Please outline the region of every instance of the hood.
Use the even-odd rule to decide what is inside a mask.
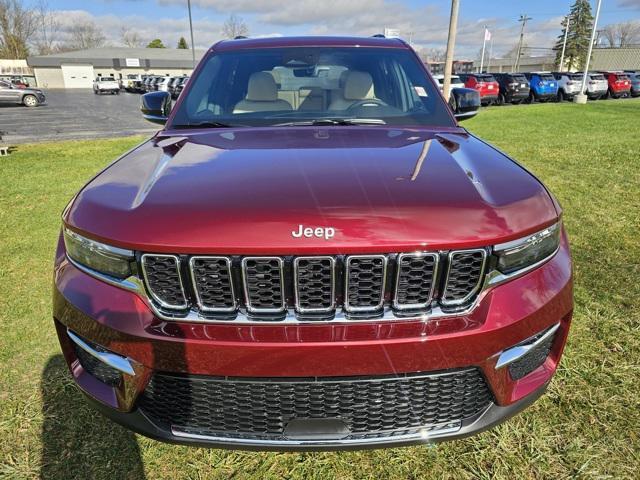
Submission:
[[[248,254],[357,253],[476,247],[509,240],[547,226],[558,217],[547,191],[532,175],[504,155],[459,128],[443,132],[377,127],[325,127],[216,129],[162,133],[121,158],[92,180],[79,194],[64,219],[69,226],[93,238],[124,248],[155,252]],[[292,235],[306,228],[334,228],[334,237]]]

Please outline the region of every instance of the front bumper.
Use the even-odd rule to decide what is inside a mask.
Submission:
[[[568,334],[573,309],[571,264],[567,242],[564,236],[561,248],[551,260],[532,272],[486,291],[475,309],[463,315],[429,321],[424,319],[404,319],[390,322],[356,321],[352,324],[248,325],[167,322],[156,318],[137,295],[102,282],[78,269],[66,260],[63,247],[59,246],[56,264],[54,296],[54,319],[63,352],[77,384],[107,416],[139,433],[170,442],[236,448],[308,450],[392,446],[439,441],[463,437],[489,428],[523,409],[541,395],[556,369]],[[140,400],[154,374],[163,373],[212,377],[264,379],[265,384],[284,378],[361,377],[447,371],[470,367],[479,369],[493,397],[487,408],[453,428],[445,427],[402,435],[362,438],[353,440],[341,438],[264,440],[213,435],[187,435],[155,423],[140,409]],[[501,352],[556,324],[560,324],[549,354],[539,367],[519,380],[512,380],[508,368],[496,368]],[[90,375],[80,363],[69,331],[128,360],[132,371],[122,375],[122,382],[112,386]]]

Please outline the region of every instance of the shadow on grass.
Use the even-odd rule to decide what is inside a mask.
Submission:
[[[49,359],[43,372],[41,383],[43,403],[43,413],[41,479],[125,479],[136,480],[145,478],[139,448],[134,434],[105,418],[90,407],[72,379],[62,355],[55,355]]]

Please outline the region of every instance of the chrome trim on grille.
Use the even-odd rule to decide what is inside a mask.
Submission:
[[[233,279],[231,267],[231,262],[228,257],[220,256],[194,256],[189,259],[189,268],[194,292],[198,306],[202,311],[211,313],[218,312],[232,312],[236,311],[238,307],[233,284]],[[194,263],[198,260],[224,260],[226,264],[230,282],[231,297],[233,301],[233,307],[217,308],[205,307],[203,303],[199,292],[198,285],[195,275],[194,268]]]
[[[487,257],[487,253],[486,249],[470,249],[466,250],[453,250],[448,254],[447,261],[447,269],[445,283],[440,301],[443,306],[449,306],[453,307],[462,305],[469,301],[472,297],[478,293],[482,286],[485,279],[485,269]],[[472,253],[476,253],[478,252],[482,253],[482,263],[480,273],[478,276],[478,280],[472,291],[463,298],[455,300],[447,300],[447,289],[449,283],[452,260],[456,255]]]
[[[541,336],[534,341],[529,343],[525,340],[518,345],[505,350],[499,354],[499,356],[494,369],[500,369],[522,358],[526,355],[533,349],[547,340],[556,333],[560,326],[560,323],[556,323],[545,331]]]
[[[105,364],[114,369],[132,376],[135,376],[135,371],[129,359],[113,353],[99,351],[93,348],[89,345],[81,338],[68,329],[67,330],[67,335],[76,345],[86,352]]]
[[[432,303],[438,272],[439,274],[439,256],[437,253],[425,252],[416,252],[412,253],[402,253],[398,255],[397,262],[397,268],[395,284],[395,290],[393,300],[393,307],[398,310],[406,310],[427,308]],[[425,302],[413,304],[402,304],[398,303],[398,294],[401,269],[401,263],[402,259],[407,257],[420,258],[426,257],[428,256],[433,257],[434,261],[433,276],[429,296]]]
[[[183,310],[188,307],[187,298],[184,288],[184,280],[183,282],[180,266],[181,262],[178,256],[166,254],[143,254],[141,257],[141,263],[144,280],[147,290],[154,300],[162,307],[173,310]],[[171,304],[164,301],[155,294],[150,286],[145,265],[145,260],[150,257],[169,258],[174,259],[179,280],[181,293],[185,303],[179,304]]]
[[[300,257],[296,257],[293,264],[294,268],[294,282],[295,304],[296,311],[303,313],[326,313],[335,310],[335,266],[335,258],[331,256],[302,256]],[[299,293],[298,266],[299,260],[329,260],[331,263],[331,306],[326,308],[301,308],[299,302]]]
[[[388,259],[386,255],[350,255],[345,258],[345,294],[343,303],[344,305],[344,309],[348,312],[358,313],[365,312],[374,312],[380,310],[383,306],[386,287],[386,282]],[[357,259],[375,259],[377,258],[382,259],[383,263],[382,284],[381,283],[380,301],[375,307],[355,307],[349,305],[349,297],[348,293],[349,289],[349,273],[351,261]]]
[[[260,256],[256,257],[244,257],[242,260],[242,272],[243,286],[245,297],[245,305],[249,313],[282,313],[286,311],[286,301],[284,289],[284,263],[282,257],[270,256]],[[249,293],[246,268],[247,270],[247,262],[253,260],[276,260],[279,265],[280,288],[282,303],[280,308],[256,308],[252,306]]]

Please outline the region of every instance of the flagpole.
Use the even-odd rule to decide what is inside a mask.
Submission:
[[[483,42],[481,58],[480,69],[478,73],[482,73],[484,64],[484,60],[486,44],[487,31],[487,27],[485,25],[484,29]]]
[[[487,67],[487,71],[489,71],[491,67],[492,50],[493,46],[493,36],[491,36],[490,44],[488,61],[487,62],[488,66]]]

